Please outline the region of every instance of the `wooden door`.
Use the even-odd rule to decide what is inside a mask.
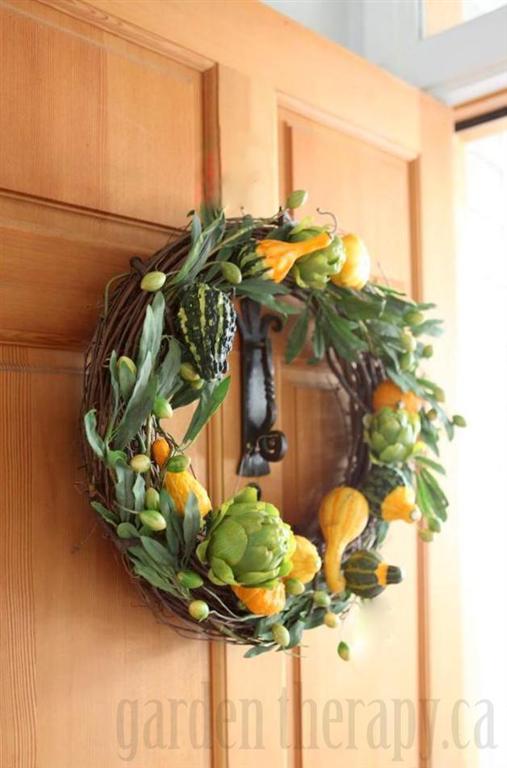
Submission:
[[[316,206],[336,211],[343,226],[362,232],[374,257],[375,273],[421,298],[426,288],[425,263],[452,262],[449,230],[451,117],[444,107],[349,53],[303,29],[256,2],[167,2],[144,0],[1,0],[0,222],[2,250],[0,301],[3,503],[1,636],[2,714],[1,764],[9,768],[55,768],[121,765],[248,768],[259,763],[286,768],[385,766],[392,763],[393,749],[374,748],[368,729],[375,712],[368,702],[410,702],[387,714],[388,742],[396,731],[396,715],[411,738],[402,755],[410,766],[428,764],[417,752],[427,739],[425,716],[417,700],[430,694],[430,634],[427,622],[427,562],[411,531],[400,529],[390,544],[389,556],[405,565],[406,582],[377,609],[352,617],[350,630],[357,651],[350,665],[339,664],[330,630],[314,631],[300,655],[275,654],[245,662],[241,650],[182,639],[160,626],[142,606],[107,544],[93,528],[93,518],[82,496],[77,424],[83,351],[92,331],[105,282],[128,267],[129,257],[148,255],[204,196],[220,196],[231,215],[242,207],[260,214],[272,212],[288,189],[304,187],[311,193],[308,213]],[[289,435],[290,453],[262,483],[264,494],[294,519],[309,509],[341,444],[325,370],[310,375],[304,364],[284,368],[278,340],[276,373],[281,426]],[[235,474],[239,452],[239,350],[234,351],[231,363],[235,377],[230,398],[195,450],[195,464],[217,502],[240,484]],[[356,702],[355,731],[351,742],[351,721],[348,701]]]

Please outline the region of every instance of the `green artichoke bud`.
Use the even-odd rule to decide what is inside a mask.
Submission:
[[[160,531],[165,530],[167,526],[167,522],[163,516],[159,511],[151,510],[145,510],[139,513],[139,517],[144,526],[152,530],[156,531]]]
[[[401,408],[394,410],[388,407],[384,407],[374,414],[364,417],[365,435],[365,440],[368,444],[373,458],[384,464],[394,464],[406,462],[411,456],[414,450],[420,430],[420,419],[418,415]]]
[[[284,625],[280,623],[273,624],[272,631],[273,640],[282,648],[286,648],[290,642],[290,633]]]
[[[204,601],[200,600],[195,600],[190,603],[188,607],[188,611],[191,617],[195,620],[200,622],[206,620],[209,614],[209,608],[208,604]]]
[[[158,419],[164,419],[171,418],[173,414],[173,410],[169,402],[166,398],[160,396],[156,396],[154,402],[153,408],[153,412]]]
[[[126,400],[129,398],[135,386],[137,374],[137,368],[132,359],[126,356],[122,356],[117,360],[118,380],[122,397]]]
[[[144,454],[135,454],[130,461],[130,467],[137,473],[144,473],[150,470],[151,466],[151,462],[149,457]]]
[[[197,547],[197,554],[201,562],[207,562],[210,567],[208,574],[211,581],[217,584],[242,585],[250,587],[260,586],[268,587],[277,579],[285,576],[292,570],[291,557],[295,549],[295,539],[290,526],[281,519],[279,512],[272,504],[265,502],[244,500],[246,491],[250,497],[256,489],[244,489],[241,493],[224,503],[214,515],[208,537]]]
[[[335,236],[327,247],[309,254],[302,258],[298,259],[291,271],[296,281],[300,287],[306,287],[319,290],[325,288],[331,276],[339,273],[345,261],[346,256],[343,244],[341,238]],[[295,239],[302,239],[298,237]]]
[[[167,278],[166,274],[162,272],[158,271],[154,271],[148,273],[144,275],[141,281],[141,289],[148,292],[155,292],[161,289],[165,283]]]
[[[145,498],[145,506],[147,510],[158,510],[160,506],[160,497],[158,492],[155,488],[151,487],[146,491]]]

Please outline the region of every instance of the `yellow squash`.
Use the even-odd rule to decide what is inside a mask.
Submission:
[[[314,544],[306,538],[299,535],[295,535],[296,548],[291,557],[292,565],[292,569],[286,578],[296,579],[305,584],[311,581],[322,566],[321,559]]]
[[[370,275],[370,257],[364,241],[358,236],[351,233],[342,237],[343,244],[345,248],[346,256],[346,260],[344,265],[338,274],[331,276],[331,281],[337,285],[358,290],[362,289],[369,279]]]
[[[381,516],[385,521],[390,522],[400,520],[410,523],[420,520],[421,514],[416,505],[416,495],[414,489],[410,486],[407,485],[394,488],[384,499],[381,504]]]
[[[196,497],[201,517],[206,516],[211,509],[211,503],[206,490],[193,475],[188,469],[180,472],[167,472],[164,479],[164,484],[165,488],[172,498],[175,504],[178,514],[183,516],[185,505],[190,493],[193,492]]]
[[[248,609],[252,613],[256,615],[267,616],[274,615],[282,611],[285,606],[286,600],[286,595],[284,583],[280,581],[272,588],[261,588],[263,587],[252,588],[240,586],[233,586],[232,589],[238,598]]]
[[[367,525],[369,514],[368,502],[362,493],[351,487],[343,486],[334,489],[325,496],[321,503],[319,511],[319,521],[326,544],[324,567],[326,582],[330,591],[336,593],[342,592],[345,588],[345,581],[341,571],[342,557],[347,546],[361,534]]]

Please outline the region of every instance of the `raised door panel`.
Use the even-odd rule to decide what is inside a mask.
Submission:
[[[157,622],[126,574],[111,543],[105,539],[84,496],[78,431],[82,362],[81,354],[3,347],[0,367],[2,436],[1,451],[5,468],[2,513],[2,589],[1,698],[5,716],[0,761],[7,768],[88,767],[92,765],[121,766],[125,761],[160,768],[177,752],[181,765],[208,767],[210,760],[209,719],[209,661],[207,644],[190,642]],[[194,466],[206,483],[207,439],[203,435],[193,450]]]
[[[337,630],[323,628],[307,633],[300,663],[302,714],[301,737],[304,768],[313,768],[340,757],[347,768],[363,768],[365,764],[381,768],[391,764],[395,740],[406,737],[410,745],[402,754],[414,764],[417,758],[418,686],[418,601],[417,538],[413,528],[401,523],[393,525],[383,553],[388,561],[403,567],[405,581],[369,604],[355,606]],[[377,279],[410,292],[412,283],[410,166],[406,160],[331,127],[283,109],[280,118],[282,200],[290,188],[309,190],[309,201],[299,215],[312,215],[322,222],[326,218],[315,210],[336,212],[340,229],[361,232],[372,255],[373,271]],[[323,369],[309,370],[305,363],[288,367],[278,360],[283,370],[283,400],[280,424],[289,436],[289,450],[283,466],[284,504],[285,513],[307,521],[317,514],[320,497],[338,480],[348,440],[338,396],[330,390],[330,374]],[[345,639],[352,648],[352,661],[345,665],[336,654],[338,640]],[[388,747],[382,741],[381,725],[386,728]],[[377,744],[374,763],[371,750]]]
[[[156,223],[183,224],[187,210],[199,203],[202,193],[202,100],[200,72],[36,4],[29,2],[0,8],[2,64],[0,79],[3,106],[0,115],[0,186],[4,189]],[[38,18],[29,15],[36,10]]]

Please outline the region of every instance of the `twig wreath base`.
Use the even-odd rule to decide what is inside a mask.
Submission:
[[[429,542],[447,515],[447,500],[434,475],[445,472],[435,457],[442,428],[452,438],[455,425],[464,425],[462,417],[447,418],[441,406],[443,391],[417,371],[432,350],[419,337],[440,332],[440,322],[424,317],[431,305],[416,304],[394,291],[368,283],[369,260],[365,245],[354,235],[341,235],[306,220],[297,223],[287,212],[302,202],[304,194],[296,191],[278,213],[270,219],[226,218],[221,211],[194,213],[188,230],[175,236],[146,263],[133,259],[131,271],[108,284],[103,310],[86,357],[83,404],[83,444],[90,501],[129,574],[158,619],[186,637],[218,638],[251,647],[246,656],[300,646],[304,630],[324,624],[333,628],[357,598],[372,598],[402,578],[398,568],[383,563],[378,551],[392,521],[416,522],[421,538]],[[343,470],[343,484],[329,492],[295,535],[276,509],[249,488],[212,510],[206,491],[193,475],[185,451],[225,398],[228,389],[227,358],[234,331],[235,310],[244,296],[261,303],[284,318],[296,316],[286,347],[287,363],[301,354],[309,337],[313,352],[309,364],[327,363],[340,397],[336,400],[347,426],[350,447]],[[172,410],[195,401],[197,408],[182,442],[177,443],[169,429]],[[340,656],[349,657],[341,642]]]

